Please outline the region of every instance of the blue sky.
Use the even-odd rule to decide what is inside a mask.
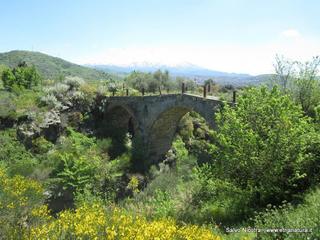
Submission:
[[[104,63],[124,65],[134,62],[149,62],[174,65],[182,64],[187,62],[213,69],[222,71],[258,74],[272,71],[272,65],[275,54],[281,54],[289,58],[300,60],[307,60],[316,55],[320,55],[320,1],[316,0],[213,0],[82,0],[32,0],[24,1],[12,0],[8,1],[0,0],[1,11],[0,18],[0,52],[18,49],[39,51],[63,58],[76,63]]]

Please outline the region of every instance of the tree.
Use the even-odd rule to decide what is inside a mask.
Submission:
[[[12,71],[9,69],[5,69],[2,74],[1,78],[3,83],[4,88],[8,89],[6,90],[11,90],[14,84],[15,84],[15,80],[16,80],[14,75]]]
[[[108,91],[114,93],[116,93],[118,89],[116,83],[114,82],[109,82],[108,84],[107,82]]]
[[[204,81],[205,86],[206,85],[211,84],[211,85],[215,84],[214,80],[210,78]]]
[[[29,67],[26,65],[21,65],[16,68],[13,69],[13,73],[15,76],[16,80],[15,80],[17,85],[21,87],[23,87],[27,89],[31,89],[35,86],[37,86],[40,82],[40,76],[35,67],[33,66]]]
[[[3,71],[1,79],[2,79],[4,87],[8,90],[12,90],[14,86],[21,88],[31,89],[36,86],[40,83],[41,78],[38,72],[34,66],[30,66],[30,67],[24,62],[20,63],[19,63],[17,67],[12,69],[6,69]]]
[[[4,65],[0,64],[0,79],[2,79],[2,75],[5,70],[9,68],[8,67]],[[1,85],[1,80],[0,82],[0,87]]]
[[[169,71],[167,70],[165,70],[163,74],[162,81],[163,86],[166,88],[169,86]]]
[[[276,63],[274,64],[276,75],[275,82],[280,88],[282,92],[286,94],[290,94],[296,102],[300,104],[305,113],[306,114],[313,117],[315,116],[315,108],[318,104],[320,100],[320,84],[318,75],[319,71],[320,59],[318,56],[313,58],[311,61],[304,62],[292,61],[288,60],[278,56],[276,58]]]
[[[148,77],[149,80],[148,89],[146,89],[150,92],[155,93],[159,88],[160,84],[150,73],[149,79]]]
[[[149,79],[149,77],[147,73],[140,72],[136,71],[133,71],[125,80],[125,82],[127,82],[134,88],[140,91],[142,91],[143,88],[146,89],[148,85]]]
[[[269,203],[278,204],[285,200],[291,200],[295,194],[306,189],[305,183],[308,177],[309,173],[303,170],[303,165],[308,165],[308,161],[312,161],[307,150],[307,146],[312,145],[314,131],[313,127],[309,122],[309,117],[304,117],[300,107],[295,105],[288,95],[283,95],[278,88],[274,87],[271,91],[266,88],[244,90],[244,94],[240,97],[235,108],[227,106],[217,115],[216,119],[219,127],[217,132],[216,147],[217,149],[213,157],[213,171],[216,177],[231,182],[241,189],[245,189],[251,193],[252,205],[262,207]]]
[[[161,89],[165,88],[165,89],[169,87],[169,74],[168,70],[165,70],[163,73],[160,69],[153,73],[153,75],[155,79],[159,84],[159,91],[161,95]]]
[[[133,71],[130,75],[126,77],[124,81],[128,83],[131,87],[140,91],[144,89],[149,92],[155,93],[158,90],[161,95],[161,90],[165,89],[166,91],[171,90],[176,87],[177,87],[177,84],[170,79],[170,76],[168,70],[164,71],[158,70],[153,73],[146,73],[137,71]],[[180,86],[177,88],[179,89],[182,87]]]
[[[298,63],[299,72],[295,78],[294,84],[295,86],[294,91],[294,95],[296,99],[301,105],[305,113],[311,116],[315,116],[315,107],[319,104],[320,100],[320,84],[318,76],[320,61],[320,57],[313,57],[312,61],[303,63]]]
[[[294,74],[294,67],[296,62],[289,61],[278,55],[277,54],[275,58],[274,69],[275,71],[277,76],[276,77],[276,82],[280,87],[282,90],[286,92],[288,89],[290,80],[292,77],[293,72]]]

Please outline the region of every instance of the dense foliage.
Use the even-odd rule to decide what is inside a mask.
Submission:
[[[124,79],[124,82],[133,88],[139,90],[141,93],[144,89],[145,92],[156,94],[155,93],[161,94],[173,92],[181,91],[181,86],[184,81],[186,88],[192,91],[197,90],[197,84],[192,80],[179,77],[176,79],[171,78],[168,71],[163,71],[159,70],[153,73],[146,73],[135,71],[133,72]]]
[[[273,239],[276,237],[281,237],[284,239],[303,239],[308,236],[308,233],[312,232],[312,238],[316,239],[320,237],[320,221],[319,217],[320,213],[320,203],[319,201],[320,193],[319,189],[311,192],[306,195],[303,204],[296,206],[291,205],[290,203],[285,203],[277,208],[267,208],[265,212],[260,213],[255,220],[255,224],[258,228],[265,229],[276,229],[280,227],[287,230],[286,232],[279,234],[275,233],[271,234],[262,234],[263,239]]]
[[[292,102],[288,96],[284,95],[276,88],[269,90],[265,88],[259,89],[249,89],[243,93],[235,108],[226,106],[216,117],[219,127],[214,138],[211,161],[200,167],[198,177],[201,187],[195,197],[193,207],[198,206],[198,212],[206,211],[208,215],[202,220],[233,224],[251,216],[255,211],[265,207],[269,204],[277,205],[284,201],[299,201],[300,193],[309,187],[317,176],[312,169],[316,161],[319,165],[319,159],[315,157],[316,151],[309,146],[319,145],[319,138],[308,118],[303,116],[301,109]]]
[[[3,83],[4,88],[8,90],[13,90],[19,88],[31,89],[39,84],[41,78],[39,74],[34,66],[27,66],[25,62],[22,62],[16,67],[12,69],[5,69],[2,73],[1,79]]]
[[[217,121],[220,126],[217,135],[217,148],[214,167],[215,174],[221,178],[227,179],[235,184],[240,188],[250,190],[255,197],[252,201],[258,206],[264,206],[269,203],[274,204],[278,204],[284,200],[292,200],[292,196],[306,188],[306,179],[312,177],[309,172],[305,172],[304,165],[308,165],[310,160],[309,155],[310,153],[308,147],[317,141],[317,137],[311,124],[309,123],[310,119],[303,117],[303,112],[285,94],[284,97],[276,87],[269,91],[265,88],[261,89],[251,89],[244,93],[239,100],[236,108],[225,107],[224,111],[217,115]]]
[[[122,96],[128,84],[133,95],[141,95],[142,87],[150,94],[169,91],[178,91],[183,80],[188,88],[198,88],[182,79],[174,79],[166,72],[144,73],[134,72],[126,78],[126,86],[115,80],[98,83],[89,83],[80,77],[68,76],[36,88],[34,83],[24,84],[31,80],[26,65],[11,70],[6,67],[1,68],[2,76],[10,80],[10,72],[17,83],[22,83],[19,87],[8,87],[8,81],[3,82],[5,89],[1,90],[0,105],[0,239],[308,239],[319,239],[319,225],[320,137],[317,65],[317,58],[297,71],[293,71],[289,63],[278,61],[277,86],[248,88],[242,89],[235,105],[225,104],[215,115],[216,129],[210,129],[198,113],[190,112],[181,119],[171,148],[162,161],[140,172],[136,164],[149,161],[140,153],[145,147],[132,135],[127,126],[120,129],[111,128],[100,111],[99,99],[115,90]],[[209,79],[213,93],[223,93],[233,91],[233,86],[220,87]],[[288,232],[268,233],[264,229],[308,229],[305,234]],[[260,231],[246,232],[249,227]]]
[[[280,86],[280,89],[285,93],[290,95],[294,101],[298,103],[302,108],[305,113],[310,116],[315,116],[315,109],[318,105],[320,100],[320,86],[318,72],[319,74],[320,57],[318,56],[314,57],[311,61],[303,62],[286,60],[282,57],[276,56],[275,70],[277,74],[273,82]]]
[[[0,139],[0,146],[1,144],[0,153],[0,161],[1,159],[0,165],[7,167],[7,173],[13,176],[15,175],[30,176],[34,170],[35,167],[38,163],[38,159],[29,152],[25,148],[15,137],[15,132],[11,131],[1,132]]]

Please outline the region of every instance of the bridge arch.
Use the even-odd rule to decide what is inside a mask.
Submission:
[[[174,106],[168,109],[166,109],[157,116],[150,128],[149,133],[149,154],[151,162],[154,163],[164,158],[164,156],[168,151],[171,148],[172,142],[177,131],[179,124],[181,120],[187,113],[191,112],[195,112],[204,118],[209,126],[214,127],[214,117],[211,112],[210,114],[202,112],[201,109],[197,109],[190,107],[181,105],[183,106]]]
[[[115,158],[120,155],[127,151],[128,132],[129,134],[129,138],[134,139],[137,134],[138,130],[138,122],[134,112],[131,108],[123,104],[111,104],[105,108],[105,112],[104,121],[100,124],[103,124],[105,129],[104,136],[111,137],[112,139],[112,143],[111,148],[109,153],[111,158]]]
[[[110,126],[109,127],[112,132],[118,131],[122,132],[123,131],[128,132],[133,136],[137,133],[138,127],[138,122],[134,112],[131,108],[126,105],[122,104],[110,104],[106,109],[105,114],[105,118],[106,124]]]

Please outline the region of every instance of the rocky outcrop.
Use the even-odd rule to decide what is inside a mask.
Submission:
[[[46,113],[43,121],[39,126],[41,130],[41,135],[43,135],[48,141],[55,142],[60,135],[61,135],[62,129],[62,123],[60,117],[60,113],[57,111],[53,111],[55,110]]]
[[[9,117],[1,117],[0,115],[0,130],[3,130],[7,128],[12,128],[16,122],[17,121],[13,118]]]
[[[84,83],[82,79],[75,77],[67,77],[63,83],[57,83],[54,85],[44,89],[44,95],[39,100],[39,109],[40,110],[28,113],[27,119],[21,123],[18,123],[17,134],[20,141],[24,143],[26,147],[32,147],[32,141],[36,138],[42,136],[47,140],[53,143],[55,143],[66,127],[69,126],[76,128],[80,128],[86,113],[90,112],[94,99],[88,92],[80,90],[80,86]],[[38,112],[44,109],[48,112]],[[1,121],[0,126],[1,128]]]

